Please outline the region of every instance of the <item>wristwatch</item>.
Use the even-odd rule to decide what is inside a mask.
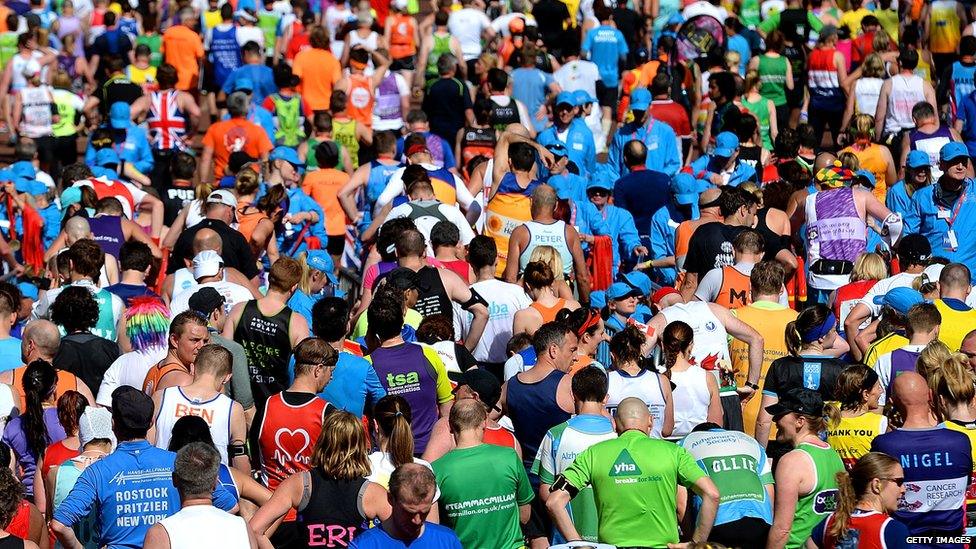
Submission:
[[[744,385],[754,390],[758,391],[760,387],[759,386],[758,384],[750,382],[747,381]]]

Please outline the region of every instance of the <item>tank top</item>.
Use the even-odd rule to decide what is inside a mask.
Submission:
[[[392,20],[391,33],[389,38],[391,59],[396,60],[413,56],[416,52],[416,44],[414,39],[416,26],[414,18],[405,14],[398,13],[390,16]]]
[[[150,106],[147,120],[150,142],[155,150],[187,150],[185,139],[187,120],[180,108],[177,98],[180,92],[176,89],[150,92]]]
[[[159,521],[167,532],[171,547],[248,547],[249,543],[247,525],[242,517],[233,515],[211,505],[191,505],[182,509],[173,515]]]
[[[51,468],[58,466],[75,457],[80,454],[80,450],[70,448],[65,445],[63,440],[50,444],[45,452],[44,459],[41,470],[42,478],[47,478],[47,475]]]
[[[829,425],[827,431],[827,442],[839,455],[846,468],[850,470],[861,457],[870,452],[871,443],[874,438],[887,431],[887,418],[877,413],[870,412],[854,417],[842,417],[836,425]]]
[[[153,66],[158,68],[163,62],[161,49],[162,37],[158,34],[155,33],[150,35],[145,34],[141,35],[136,38],[136,45],[146,45],[150,50],[150,64]]]
[[[947,345],[952,352],[959,350],[962,342],[965,337],[976,324],[976,310],[971,309],[959,310],[948,305],[944,299],[938,299],[933,302],[940,313],[942,320],[938,339]]]
[[[350,159],[354,169],[358,168],[359,146],[359,142],[356,136],[356,128],[357,120],[352,118],[348,120],[339,120],[333,119],[333,136],[334,140],[346,148],[349,153]]]
[[[372,114],[374,102],[374,95],[370,78],[362,74],[348,74],[349,84],[349,89],[347,105],[347,111],[350,117],[367,127],[372,127]]]
[[[446,34],[442,35],[435,32],[433,35],[433,44],[430,52],[428,56],[426,71],[426,76],[428,80],[438,78],[437,62],[441,55],[447,53],[451,53],[451,34]]]
[[[230,74],[241,65],[241,49],[237,39],[237,26],[231,25],[226,29],[221,29],[219,25],[211,31],[211,38],[209,51],[214,73],[214,82],[221,87]]]
[[[566,222],[559,220],[546,224],[534,221],[528,221],[524,224],[530,234],[528,243],[521,253],[519,259],[519,271],[523,273],[535,248],[545,245],[555,248],[559,254],[563,264],[563,275],[570,275],[573,271],[573,256],[569,249],[566,236]]]
[[[707,372],[697,365],[693,365],[684,371],[670,371],[670,380],[674,385],[672,392],[674,415],[674,428],[670,439],[678,439],[688,434],[698,425],[706,421],[711,398],[706,378]]]
[[[895,349],[891,354],[891,368],[888,385],[885,388],[886,394],[891,394],[893,382],[897,376],[903,373],[916,371],[916,364],[921,352],[915,352],[904,349]]]
[[[501,426],[486,426],[483,441],[486,443],[515,449],[517,442],[513,433],[507,429]]]
[[[174,362],[164,362],[154,366],[147,372],[142,389],[144,393],[151,396],[159,388],[159,383],[164,376],[175,371],[180,371],[190,373],[189,369],[178,363]]]
[[[328,535],[329,542],[341,546],[348,546],[354,537],[365,528],[366,518],[362,512],[361,502],[368,484],[364,477],[351,480],[342,480],[325,477],[318,466],[308,472],[310,488],[307,504],[298,511],[297,528],[304,546],[312,547],[322,544],[321,540]]]
[[[558,312],[565,308],[566,299],[559,298],[553,306],[547,307],[538,302],[532,302],[530,306],[531,307],[540,313],[544,323],[546,323],[554,321]]]
[[[954,0],[936,0],[930,3],[929,22],[929,49],[933,54],[940,53],[955,53],[958,47],[961,36],[960,21],[956,9],[958,3]]]
[[[99,245],[105,253],[113,256],[118,260],[122,244],[126,242],[122,227],[121,216],[109,215],[100,214],[88,219],[93,238]]]
[[[749,101],[744,98],[741,101],[743,106],[757,118],[759,125],[759,129],[763,147],[768,150],[772,150],[772,141],[770,131],[770,115],[768,103],[768,99],[761,96],[757,101]]]
[[[521,122],[517,104],[511,97],[502,95],[494,95],[490,98],[491,108],[490,121],[496,130],[503,130],[510,124]],[[499,101],[504,102],[507,98],[507,103],[503,105]]]
[[[531,467],[541,442],[549,429],[569,419],[571,415],[560,407],[557,400],[557,389],[565,373],[558,370],[554,370],[541,380],[533,383],[522,382],[517,374],[508,381],[507,400],[508,415],[512,422],[517,440],[522,444],[523,462],[527,468]]]
[[[215,445],[221,456],[221,462],[226,465],[230,464],[228,456],[228,446],[231,441],[231,420],[234,401],[222,393],[218,393],[208,400],[200,401],[187,397],[181,387],[170,387],[163,390],[158,413],[155,423],[156,433],[155,446],[162,449],[168,449],[172,434],[173,427],[179,418],[190,415],[201,417],[207,422]]]
[[[641,370],[638,374],[633,376],[620,370],[613,370],[608,373],[608,389],[606,407],[611,415],[615,415],[616,408],[624,398],[635,397],[643,401],[647,406],[653,418],[651,434],[652,438],[662,438],[661,430],[665,419],[666,404],[659,374],[649,370]]]
[[[726,265],[721,268],[722,272],[722,281],[718,295],[713,302],[723,306],[728,309],[737,309],[751,303],[751,286],[750,277],[731,266]]]
[[[300,95],[296,94],[286,98],[279,93],[275,93],[270,96],[275,109],[274,118],[277,130],[275,134],[275,142],[290,147],[296,147],[305,136],[304,129],[304,118],[302,114],[302,99]]]
[[[728,343],[728,335],[724,326],[712,312],[708,304],[699,300],[687,303],[680,303],[666,308],[663,312],[668,323],[680,320],[692,327],[694,334],[694,343],[691,360],[695,364],[711,372],[717,379],[721,395],[735,394],[734,380],[722,379],[720,366],[723,364],[727,366],[731,366]]]
[[[14,31],[10,31],[0,34],[0,63],[4,67],[17,55],[18,51],[17,41],[18,39],[18,33]]]
[[[828,260],[854,262],[866,249],[866,227],[857,210],[852,188],[840,188],[838,189],[819,191],[807,196],[805,207],[807,223],[807,264],[812,267],[822,259]],[[846,283],[850,275],[818,274],[811,268],[809,282],[812,287],[824,289],[834,289]]]
[[[400,121],[401,126],[403,117],[400,92],[396,79],[396,73],[388,72],[381,81],[375,92],[375,100],[372,110],[373,117],[386,122]]]
[[[759,65],[758,70],[760,77],[760,92],[763,97],[774,102],[774,106],[781,106],[786,104],[786,71],[787,59],[782,56],[773,57],[766,55],[761,55],[759,58]]]
[[[36,138],[52,135],[52,113],[53,97],[49,87],[43,85],[35,87],[26,87],[20,90],[20,94],[22,102],[22,117],[19,131],[24,137]]]
[[[237,209],[238,230],[246,241],[250,242],[253,232],[262,219],[268,219],[267,215],[262,211],[255,209],[250,212],[246,212],[249,208],[247,206]]]
[[[910,112],[916,104],[925,100],[922,80],[920,76],[899,74],[892,77],[884,128],[885,132],[896,133],[904,129],[909,129],[915,126]]]
[[[56,475],[55,488],[53,496],[53,504],[56,509],[68,496],[83,471],[72,462],[68,462],[59,467]],[[74,532],[80,543],[87,549],[97,549],[100,545],[96,537],[96,528],[95,517],[96,513],[92,511],[73,525]],[[64,547],[58,542],[56,547],[60,549]]]
[[[369,51],[373,51],[377,49],[378,45],[378,35],[376,32],[372,32],[364,38],[356,31],[347,33],[349,40],[349,48],[351,50],[358,46],[362,47]],[[369,66],[372,67],[372,60],[369,61]]]
[[[855,306],[877,282],[876,280],[863,280],[844,285],[837,289],[834,304],[834,313],[838,320],[838,326],[843,327],[847,317]]]
[[[282,16],[276,11],[266,11],[260,8],[257,13],[257,26],[262,32],[265,38],[264,42],[266,45],[266,53],[269,57],[273,54],[276,41],[276,33]]]
[[[845,97],[840,85],[839,76],[834,61],[834,55],[838,51],[834,48],[816,48],[810,54],[808,65],[808,70],[810,101],[811,108],[832,111],[843,110]]]
[[[9,524],[5,529],[11,535],[5,538],[0,539],[3,542],[7,542],[12,539],[16,540],[13,545],[0,546],[0,549],[4,547],[22,547],[22,540],[29,537],[30,521],[30,507],[29,503],[25,498],[19,501]]]
[[[871,193],[883,204],[886,198],[888,185],[895,182],[888,182],[886,178],[887,170],[887,164],[882,154],[882,146],[876,143],[870,143],[860,151],[852,147],[845,148],[842,152],[851,152],[857,156],[860,164],[860,168],[869,171],[875,176],[876,184]]]
[[[797,549],[803,547],[813,528],[827,516],[836,510],[838,493],[835,475],[845,469],[836,451],[828,447],[822,447],[807,443],[801,443],[795,448],[809,457],[814,467],[816,483],[812,490],[806,495],[800,495],[797,502],[793,523],[786,547],[790,549]]]
[[[76,68],[76,56],[67,54],[58,54],[57,61],[59,70],[63,70],[68,76],[71,82],[70,88],[71,92],[81,95],[84,90],[84,84],[83,75],[79,74]]]
[[[880,96],[880,91],[883,84],[884,80],[880,78],[870,77],[862,77],[856,81],[854,90],[855,98],[855,108],[857,113],[874,115],[876,111],[877,103]]]
[[[270,316],[265,315],[258,309],[257,300],[251,300],[245,304],[241,317],[234,332],[234,339],[244,347],[250,373],[252,390],[257,405],[262,408],[265,401],[272,395],[284,390],[288,383],[288,367],[292,347],[289,334],[289,329],[292,310],[285,305],[278,312]]]
[[[937,180],[943,173],[939,165],[939,152],[943,146],[953,140],[951,133],[948,127],[940,124],[939,128],[931,133],[925,133],[917,129],[913,129],[909,132],[910,150],[921,150],[929,155],[933,181]]]
[[[225,464],[219,464],[217,479],[218,484],[228,491],[235,500],[240,501],[240,491],[231,471]]]
[[[496,141],[495,129],[491,128],[483,128],[465,127],[461,140],[461,157],[462,167],[466,174],[470,175],[468,171],[469,162],[474,158],[478,156],[483,156],[486,158],[492,158]]]
[[[496,193],[486,205],[485,234],[492,237],[495,241],[498,252],[498,263],[496,267],[496,276],[501,277],[504,271],[507,260],[507,252],[512,231],[518,226],[527,222],[531,221],[531,195],[540,182],[536,180],[531,181],[527,187],[523,189],[518,183],[514,174],[510,172],[505,174],[498,184],[498,189]]]
[[[451,317],[453,309],[451,301],[441,280],[438,269],[426,265],[417,272],[419,280],[419,297],[414,309],[424,317],[440,314]]]

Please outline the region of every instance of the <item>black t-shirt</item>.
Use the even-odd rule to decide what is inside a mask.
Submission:
[[[721,222],[711,222],[700,226],[695,230],[690,240],[684,268],[687,272],[697,274],[699,282],[710,269],[734,264],[734,252],[732,241],[748,227],[727,225]]]
[[[177,181],[164,177],[160,184],[161,190],[160,197],[164,205],[164,224],[171,226],[184,206],[195,198],[193,182],[189,181]]]
[[[562,47],[563,41],[567,34],[563,27],[563,23],[571,17],[566,4],[557,0],[541,0],[532,8],[532,16],[537,21],[539,34],[547,49],[551,51]]]
[[[143,91],[141,87],[131,82],[128,78],[122,77],[114,77],[98,87],[94,91],[93,96],[99,100],[99,110],[103,115],[107,115],[112,104],[122,101],[131,105],[136,100],[143,96]]]
[[[89,387],[100,387],[103,376],[108,367],[120,356],[121,352],[117,343],[94,335],[90,333],[69,334],[62,339],[59,349],[53,360],[53,365],[58,369],[67,371],[74,374]]]
[[[624,7],[617,7],[612,11],[614,24],[623,35],[627,43],[629,51],[628,59],[633,59],[641,43],[643,21],[640,15],[634,10]]]
[[[222,239],[222,258],[226,267],[231,267],[237,269],[249,279],[259,274],[251,249],[248,243],[239,232],[231,228],[222,221],[211,219],[205,219],[199,223],[181,234],[174,247],[166,273],[172,273],[181,268],[185,267],[185,259],[192,259],[192,244],[195,236],[200,229],[207,228],[214,230]]]
[[[824,401],[835,400],[835,389],[836,381],[840,374],[848,365],[833,357],[805,356],[798,357],[786,356],[773,361],[766,376],[762,391],[780,398],[793,388],[804,388],[817,391]]]
[[[656,171],[644,169],[630,172],[619,179],[614,185],[613,192],[614,204],[630,212],[634,219],[638,235],[650,235],[651,218],[659,209],[668,203],[670,195],[670,177],[666,174]]]
[[[458,78],[445,79],[441,78],[432,83],[423,101],[423,109],[428,117],[431,131],[446,140],[452,147],[455,142],[457,131],[465,126],[465,110],[473,108],[473,104],[466,85]]]

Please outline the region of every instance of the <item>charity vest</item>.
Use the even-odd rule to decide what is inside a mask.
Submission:
[[[213,63],[214,79],[218,86],[222,86],[230,74],[241,65],[241,49],[237,39],[236,26],[232,26],[225,31],[218,28],[212,29],[212,36],[209,49],[211,61]]]
[[[836,510],[838,493],[835,475],[844,470],[844,466],[836,451],[828,447],[824,448],[808,443],[800,443],[795,450],[805,453],[813,463],[817,481],[813,489],[807,494],[799,496],[787,545],[787,549],[798,549],[803,547],[815,526]]]
[[[170,387],[163,390],[158,413],[155,423],[156,433],[155,446],[162,449],[168,449],[172,436],[173,429],[177,421],[184,416],[198,416],[205,420],[208,426],[215,445],[221,457],[221,462],[225,465],[230,465],[228,454],[228,446],[230,442],[231,419],[234,400],[222,393],[218,393],[213,397],[207,400],[201,401],[187,397],[181,387]]]
[[[343,120],[339,120],[333,119],[333,139],[348,150],[353,169],[358,168],[359,148],[359,142],[356,136],[356,126],[357,122],[355,119]]]
[[[511,235],[515,228],[531,220],[531,194],[540,182],[534,179],[524,190],[520,187],[513,173],[509,172],[503,176],[496,194],[486,206],[486,212],[485,235],[492,237],[495,241],[498,252],[498,261],[496,267],[496,277],[502,277],[507,261],[507,252]]]
[[[951,353],[958,351],[964,338],[976,325],[976,310],[970,309],[961,311],[950,307],[943,299],[938,299],[933,302],[940,313],[942,318],[938,339],[947,345]]]
[[[529,233],[529,241],[519,258],[519,271],[523,272],[529,262],[533,251],[540,246],[551,246],[558,252],[563,264],[563,275],[570,275],[573,271],[573,258],[568,246],[566,235],[566,223],[561,220],[546,224],[528,220],[525,225]]]
[[[887,431],[887,418],[877,413],[870,412],[854,417],[844,417],[835,425],[829,425],[827,431],[827,442],[839,455],[846,468],[850,470],[862,456],[870,452],[871,443],[875,437]]]
[[[302,100],[300,95],[293,95],[287,99],[278,93],[274,93],[271,97],[275,110],[275,122],[277,129],[275,136],[276,143],[290,147],[295,147],[305,137],[302,112]]]
[[[349,90],[347,104],[347,111],[350,117],[363,124],[367,127],[372,127],[372,114],[374,103],[374,97],[372,85],[370,78],[362,74],[351,74],[348,76],[349,82]]]
[[[109,181],[105,179],[92,177],[87,180],[91,185],[98,199],[110,197],[116,198],[121,202],[127,217],[131,219],[135,208],[135,202],[131,192],[122,182],[117,180]]]
[[[732,266],[726,265],[721,268],[722,272],[722,283],[719,289],[719,293],[713,302],[729,309],[737,309],[751,303],[751,288],[750,277],[740,272]]]
[[[729,380],[723,372],[731,372],[731,366],[728,342],[728,335],[724,326],[711,310],[708,303],[700,301],[693,301],[688,303],[680,303],[670,306],[662,311],[668,323],[682,321],[688,324],[693,330],[695,343],[692,350],[691,362],[711,372],[717,379],[721,396],[736,394],[734,377]]]
[[[435,198],[444,204],[453,205],[457,205],[457,197],[456,182],[454,174],[446,168],[429,169],[427,164],[426,168],[434,191]]]
[[[416,53],[416,45],[414,39],[416,25],[414,18],[408,15],[399,13],[391,16],[392,20],[390,39],[390,57],[395,60],[411,57]]]

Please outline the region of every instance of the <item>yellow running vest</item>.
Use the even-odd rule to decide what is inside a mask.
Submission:
[[[958,311],[947,305],[942,299],[938,299],[933,302],[942,317],[938,339],[947,345],[950,351],[954,352],[958,351],[964,338],[976,325],[976,310]]]
[[[840,456],[846,468],[850,470],[859,458],[870,452],[871,443],[874,438],[887,431],[887,418],[878,413],[868,412],[860,416],[841,418],[838,424],[828,426],[827,433],[827,442]]]

